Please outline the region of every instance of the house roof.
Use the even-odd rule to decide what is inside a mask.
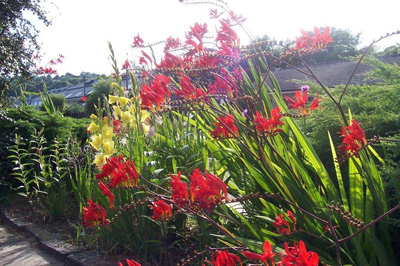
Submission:
[[[343,84],[346,84],[358,62],[343,60],[339,61],[327,63],[322,63],[310,65],[310,68],[325,86],[332,87]],[[291,92],[299,89],[299,84],[295,81],[305,81],[309,80],[315,82],[313,78],[307,76],[296,69],[292,68],[282,68],[273,70],[272,72],[275,76],[281,88],[281,92]],[[377,80],[369,80],[362,74],[372,69],[371,67],[361,63],[351,81],[350,84],[375,84]],[[382,62],[389,63],[396,63],[400,66],[400,55],[395,57],[387,57],[379,58]],[[299,70],[309,73],[305,66],[299,66]]]

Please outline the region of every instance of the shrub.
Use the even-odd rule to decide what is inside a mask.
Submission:
[[[62,113],[64,113],[66,109],[67,105],[66,104],[66,98],[64,95],[60,94],[50,94],[50,97],[56,110],[57,110]],[[44,111],[46,111],[44,105],[40,105],[39,110]]]

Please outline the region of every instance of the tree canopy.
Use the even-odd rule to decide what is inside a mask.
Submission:
[[[31,13],[35,17],[41,22],[48,26],[50,23],[46,16],[46,12],[41,8],[41,0],[22,0],[18,1],[12,0],[0,0],[0,76],[3,78],[15,75],[29,76],[34,67],[34,58],[40,47],[38,45],[36,39],[38,35],[37,27],[30,21],[26,18],[27,13]]]

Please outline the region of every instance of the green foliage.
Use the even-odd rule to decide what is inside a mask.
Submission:
[[[42,10],[41,0],[27,0],[23,1],[1,0],[0,5],[1,14],[0,19],[0,76],[1,79],[8,76],[18,75],[29,76],[35,65],[34,61],[34,54],[41,47],[37,44],[36,39],[39,32],[32,21],[36,20],[45,24],[46,26],[50,24],[49,20],[46,17],[46,12]],[[30,22],[26,15],[29,11],[33,16]]]
[[[395,63],[389,64],[391,63],[385,63],[373,56],[367,56],[363,59],[363,63],[368,65],[374,68],[366,73],[365,72],[366,77],[371,80],[380,82],[387,85],[400,84],[400,66]]]
[[[85,103],[85,111],[88,116],[89,116],[96,113],[95,104],[97,107],[100,102],[100,107],[103,107],[105,103],[105,99],[108,99],[108,95],[110,94],[111,90],[111,85],[112,81],[109,79],[105,80],[100,80],[95,84],[93,86],[93,90],[89,95]]]
[[[66,102],[67,100],[64,95],[59,95],[51,94],[49,95],[55,109],[56,110],[62,113],[64,113],[66,110]],[[46,111],[46,109],[43,104],[39,107],[39,110],[44,111]]]
[[[345,110],[351,108],[353,116],[356,120],[361,122],[363,128],[365,129],[366,137],[371,138],[375,135],[386,137],[392,136],[400,131],[400,118],[398,114],[400,113],[400,102],[396,102],[400,91],[398,85],[379,85],[367,86],[355,85],[349,87],[343,100],[342,105]],[[315,112],[300,124],[315,150],[327,165],[328,169],[332,169],[332,164],[330,161],[330,150],[329,141],[327,133],[329,131],[332,135],[335,146],[337,147],[341,141],[337,133],[340,132],[341,125],[336,122],[339,115],[336,108],[327,99],[321,103],[322,111]],[[333,96],[338,97],[344,87],[340,86],[331,90]],[[315,90],[319,90],[317,86],[311,85],[311,91]]]

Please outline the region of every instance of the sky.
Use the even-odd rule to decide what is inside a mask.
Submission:
[[[109,59],[108,41],[112,44],[119,66],[126,60],[137,61],[138,57],[138,50],[130,48],[134,37],[138,35],[147,43],[155,43],[166,39],[170,36],[177,38],[184,39],[185,35],[196,22],[207,23],[210,31],[214,32],[218,25],[218,21],[209,19],[209,10],[216,7],[206,4],[183,4],[176,0],[45,0],[43,7],[48,11],[48,15],[53,24],[47,28],[39,24],[40,34],[38,40],[41,46],[41,53],[43,57],[41,65],[45,66],[46,62],[60,54],[64,55],[64,63],[56,66],[58,73],[63,75],[67,72],[78,75],[82,72],[89,72],[108,75],[112,73],[111,63]],[[354,34],[361,32],[361,46],[366,46],[372,41],[389,32],[400,30],[400,23],[399,16],[400,0],[383,0],[379,1],[365,0],[337,0],[333,1],[313,0],[294,1],[290,0],[225,0],[231,10],[248,19],[244,24],[247,32],[254,36],[260,36],[267,35],[278,40],[293,39],[301,34],[299,29],[313,30],[314,26],[321,27],[327,26],[350,30]],[[377,44],[380,48],[400,43],[400,35],[389,38]],[[246,32],[239,28],[235,28],[241,39],[242,46],[250,42]],[[158,52],[159,58],[163,55]]]

